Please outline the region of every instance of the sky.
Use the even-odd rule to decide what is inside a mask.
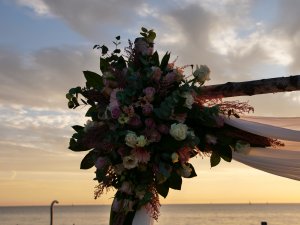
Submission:
[[[300,0],[168,0],[164,1],[126,0],[0,0],[0,195],[0,205],[49,205],[55,198],[62,204],[111,204],[113,191],[97,200],[93,199],[94,179],[94,169],[84,171],[79,169],[80,162],[85,153],[74,153],[68,149],[68,142],[72,132],[71,125],[84,124],[87,120],[84,115],[86,109],[68,110],[65,95],[70,88],[84,85],[82,71],[91,70],[99,73],[99,53],[91,48],[96,44],[105,44],[110,46],[114,37],[121,35],[122,46],[126,46],[128,40],[137,37],[142,26],[156,31],[157,35],[155,46],[160,54],[170,51],[174,60],[178,56],[177,65],[196,64],[207,64],[212,71],[210,84],[251,80],[300,74]],[[172,191],[166,199],[161,198],[162,204],[186,203],[279,203],[300,202],[300,182],[280,177],[256,170],[236,162],[227,163],[223,161],[219,167],[210,168],[208,158],[199,158],[193,159],[198,177],[191,179],[184,179],[182,191]],[[271,94],[241,98],[255,108],[254,116],[272,116],[293,117],[300,116],[300,91],[291,93]]]

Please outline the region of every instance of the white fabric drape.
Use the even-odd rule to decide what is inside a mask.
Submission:
[[[143,207],[137,211],[134,217],[132,225],[153,225],[154,223],[154,219],[148,214],[146,209]]]
[[[267,137],[279,139],[284,142],[285,146],[274,149],[268,148],[251,148],[249,153],[246,154],[234,152],[233,155],[233,159],[252,167],[266,172],[285,177],[297,180],[300,180],[300,117],[289,118],[255,117],[246,117],[241,119],[233,118],[225,118],[225,123],[232,126],[251,133]]]

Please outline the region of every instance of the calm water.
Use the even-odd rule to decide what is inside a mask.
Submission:
[[[260,221],[267,221],[269,225],[300,225],[300,204],[254,204],[250,205],[244,204],[205,204],[201,205],[166,205],[162,206],[159,221],[156,225],[260,225]],[[56,205],[54,211],[54,225],[108,225],[109,210],[109,206],[62,206]],[[50,208],[45,206],[34,206],[32,207],[0,207],[0,225],[48,225],[50,220]]]

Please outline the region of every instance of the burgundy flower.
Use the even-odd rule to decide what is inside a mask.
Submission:
[[[169,84],[170,84],[176,81],[176,73],[174,72],[169,72],[164,78],[165,81]]]
[[[142,106],[142,110],[144,115],[150,115],[152,113],[153,109],[153,105],[149,103],[147,103]]]
[[[119,190],[120,191],[127,194],[132,194],[133,188],[133,184],[131,182],[125,181],[122,183],[122,185]]]
[[[117,106],[115,106],[111,108],[111,115],[113,119],[118,119],[121,113],[121,111],[119,107]]]
[[[146,120],[145,118],[145,123],[146,127],[151,128],[155,128],[156,125],[154,120],[151,118],[147,118]]]
[[[150,159],[150,154],[146,149],[142,148],[136,148],[132,150],[132,154],[135,155],[135,156],[137,159],[139,163],[147,163]]]
[[[147,133],[147,137],[150,142],[159,142],[161,138],[161,134],[155,129],[151,129],[146,132]]]
[[[142,122],[139,116],[138,115],[134,115],[136,116],[131,117],[128,123],[130,126],[137,128],[142,126]]]
[[[158,67],[152,67],[153,75],[153,77],[152,77],[154,81],[158,83],[160,81],[162,73],[161,69]]]
[[[159,126],[158,124],[158,131],[163,134],[168,134],[169,132],[169,127],[168,126],[164,124],[160,124]]]
[[[100,157],[96,160],[95,167],[98,169],[102,169],[109,164],[109,160],[105,157]]]
[[[144,89],[143,92],[145,95],[147,100],[151,102],[152,101],[153,101],[154,96],[155,92],[155,88],[151,87],[148,87]]]
[[[190,157],[190,149],[186,147],[181,148],[178,152],[179,158],[179,159],[181,163],[185,163],[189,161]]]

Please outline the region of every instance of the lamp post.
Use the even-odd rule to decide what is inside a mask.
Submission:
[[[56,204],[60,203],[56,200],[52,201],[50,208],[50,225],[53,225],[53,207],[56,202]]]

